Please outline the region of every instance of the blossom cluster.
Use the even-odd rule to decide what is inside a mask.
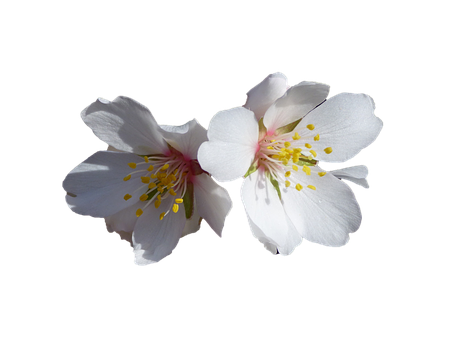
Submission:
[[[158,125],[148,108],[129,98],[119,97],[112,102],[100,98],[82,111],[82,119],[108,147],[106,151],[99,151],[80,164],[69,173],[63,183],[69,207],[78,214],[103,217],[110,232],[116,232],[133,246],[137,265],[157,262],[171,253],[181,237],[197,231],[203,218],[219,237],[232,204],[228,193],[211,178],[227,182],[244,176],[241,195],[253,235],[272,253],[288,255],[305,239],[328,246],[341,246],[348,242],[350,234],[359,228],[361,221],[361,211],[352,191],[343,180],[347,180],[368,188],[366,166],[357,166],[327,172],[321,168],[320,162],[342,162],[351,158],[376,139],[382,128],[382,121],[374,115],[375,106],[372,98],[364,94],[341,93],[328,99],[329,85],[305,81],[290,87],[285,76],[279,72],[270,75],[247,93],[247,100],[244,106],[218,112],[212,119],[207,131],[195,119],[181,126]]]

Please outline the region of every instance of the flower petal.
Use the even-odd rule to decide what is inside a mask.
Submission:
[[[263,243],[269,243],[277,247],[279,252],[285,255],[289,254],[301,243],[302,239],[292,223],[287,217],[277,193],[275,189],[267,178],[262,168],[247,177],[244,181],[241,192],[242,198],[248,217],[262,233],[257,233],[255,228],[252,225],[252,230],[255,229],[254,234]]]
[[[311,82],[302,82],[292,87],[268,109],[264,116],[263,122],[267,129],[269,134],[271,134],[279,128],[294,122],[304,117],[309,112],[325,100],[328,95],[330,87],[327,85],[321,83]]]
[[[131,162],[141,162],[143,159],[135,154],[120,152],[99,151],[91,156],[71,171],[67,176],[63,182],[63,188],[69,193],[66,197],[67,203],[74,212],[84,215],[89,215],[95,217],[104,217],[112,215],[132,205],[138,201],[138,195],[134,195],[127,201],[124,200],[124,195],[128,193],[130,194],[141,185],[140,178],[132,178],[126,182],[122,179],[131,171],[127,164]]]
[[[278,72],[268,76],[260,83],[250,90],[247,94],[247,100],[244,107],[254,112],[257,119],[258,120],[263,117],[268,108],[279,98],[285,93],[288,87],[287,77],[283,74]]]
[[[146,107],[135,101],[126,97],[118,97],[112,102],[99,99],[86,108],[81,114],[83,120],[93,131],[98,138],[117,149],[142,155],[155,154],[161,154],[169,151],[163,139],[157,124],[151,113]]]
[[[137,220],[134,230],[132,239],[133,239],[134,250],[136,257],[136,263],[140,265],[144,265],[156,262],[169,255],[176,246],[182,234],[186,222],[184,209],[179,209],[176,214],[170,209],[174,202],[170,199],[164,199],[158,210],[151,206],[146,208],[141,216]],[[160,213],[170,210],[166,216],[160,221]]]
[[[114,232],[112,231],[119,232],[123,231],[126,232],[132,232],[137,221],[136,213],[137,209],[142,208],[145,203],[139,201],[133,205],[121,210],[115,214],[105,217],[106,226],[109,232]]]
[[[186,220],[185,226],[182,233],[181,237],[183,237],[189,234],[197,232],[200,228],[200,226],[202,219],[198,213],[196,206],[195,205],[194,210],[192,216],[189,220]]]
[[[360,165],[362,166],[355,166],[336,170],[330,171],[328,172],[331,174],[340,179],[345,179],[366,188],[369,188],[368,182],[367,182],[366,178],[368,174],[368,170],[366,166]]]
[[[198,152],[198,159],[201,167],[215,178],[221,181],[227,181],[235,179],[242,176],[246,173],[252,162],[258,147],[258,141],[259,127],[255,117],[254,113],[242,107],[239,107],[217,113],[212,119],[208,131],[208,135],[209,141],[202,144]]]
[[[265,249],[272,253],[272,254],[276,255],[278,252],[277,246],[273,243],[273,241],[268,238],[255,223],[251,220],[249,216],[246,217],[248,217],[248,221],[252,231],[253,236],[256,238],[264,245]]]
[[[216,183],[212,178],[205,174],[194,176],[194,191],[195,201],[198,212],[218,235],[221,236],[222,231],[226,217],[231,208],[232,203],[227,191]]]
[[[299,132],[302,138],[313,135],[319,135],[319,140],[313,142],[313,148],[317,153],[317,159],[325,161],[338,162],[345,161],[353,157],[362,149],[369,145],[376,139],[382,128],[383,124],[381,120],[374,115],[374,102],[370,96],[363,94],[342,93],[331,98],[308,114],[299,124],[294,130]],[[328,154],[322,151],[329,147],[332,148],[332,152]],[[307,124],[315,126],[312,131],[306,128]]]
[[[159,126],[162,130],[161,132],[167,142],[168,143],[177,150],[181,152],[187,159],[196,159],[199,147],[204,142],[208,140],[207,135],[207,130],[198,123],[196,119],[194,119],[181,126]]]
[[[303,187],[302,191],[298,191],[292,187],[282,189],[281,191],[284,209],[302,237],[310,241],[330,246],[340,246],[346,244],[349,239],[349,233],[355,232],[359,228],[361,221],[361,214],[359,206],[352,191],[344,182],[339,180],[334,176],[328,173],[321,177],[316,174],[323,171],[318,167],[311,167],[311,176],[301,171],[291,174],[291,179],[300,183]],[[309,188],[308,185],[312,185],[315,190]]]

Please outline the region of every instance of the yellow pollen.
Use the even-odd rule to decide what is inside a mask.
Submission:
[[[158,187],[157,190],[162,193],[163,193],[164,189],[163,187]]]
[[[178,198],[174,200],[176,201],[174,202],[179,203],[183,203],[183,199],[182,198]]]
[[[284,144],[286,148],[289,148],[291,145],[291,143],[289,142],[285,142]]]
[[[137,209],[136,214],[137,217],[140,217],[143,213],[142,209]]]
[[[306,142],[305,147],[309,149],[313,147],[308,143],[307,144]]]
[[[160,214],[160,220],[162,220],[164,218],[165,214],[165,212],[164,212]]]
[[[315,128],[316,127],[312,124],[308,124],[310,125],[307,125],[307,128],[310,130],[314,130]]]
[[[282,161],[283,165],[287,166],[286,165],[288,164],[288,160],[287,159],[283,159]]]
[[[148,196],[146,193],[140,196],[140,201],[144,201],[147,200]]]
[[[177,213],[179,209],[179,205],[178,204],[174,204],[172,209],[174,213]]]
[[[172,196],[176,196],[176,194],[174,190],[172,189],[170,189],[169,192]]]
[[[124,181],[126,181],[130,180],[131,176],[130,174],[123,178]]]
[[[275,139],[269,141],[273,143],[274,141],[275,143]]]
[[[308,185],[307,187],[313,190],[316,190],[316,187],[312,185]]]
[[[298,167],[295,165],[293,165],[292,168],[294,171],[298,171]]]
[[[173,173],[174,175],[178,175],[177,174],[179,170],[180,169],[176,168]]]
[[[171,181],[176,181],[176,178],[174,174],[171,174],[170,179],[171,177]]]
[[[126,201],[132,197],[130,194],[126,194],[124,197],[124,201],[125,199]]]
[[[322,177],[327,174],[326,173],[326,172],[320,172],[317,174],[321,177]]]
[[[291,174],[290,170],[289,172],[288,170],[285,174],[285,177],[289,177]]]
[[[165,164],[162,168],[162,170],[165,170],[169,168],[169,164]]]
[[[292,138],[294,139],[292,140],[297,140],[301,138],[299,134],[296,132]]]
[[[148,187],[150,189],[152,189],[156,187],[156,184],[157,183],[153,182],[149,184]]]
[[[149,162],[149,158],[146,156],[144,156],[144,159],[147,164]]]
[[[315,158],[317,155],[317,154],[314,150],[310,150],[310,152]]]
[[[161,203],[161,201],[157,200],[156,200],[154,204],[156,209],[159,208],[159,207]]]
[[[318,133],[314,138],[314,141],[319,141],[320,137]]]
[[[332,148],[330,147],[328,147],[324,149],[324,151],[327,155],[328,154],[332,153]]]
[[[176,185],[174,183],[170,183],[165,187],[168,189],[169,189],[174,186]]]
[[[157,200],[161,202],[162,199],[160,194],[159,196],[158,194],[157,199]]]
[[[303,189],[301,188],[303,188],[301,184],[297,184],[296,187],[296,189],[299,191]]]
[[[150,165],[147,170],[150,171],[152,171],[154,168],[154,166],[152,165]]]
[[[128,166],[133,169],[137,168],[136,167],[136,163],[128,163]]]
[[[151,176],[149,176],[153,179],[156,179],[157,177],[157,175],[155,174],[151,174]]]
[[[291,183],[289,181],[285,181],[285,187],[289,187]]]
[[[311,175],[311,170],[308,166],[304,165],[303,167],[303,171],[308,175]]]
[[[274,148],[272,146],[268,146],[267,149],[273,150]]]
[[[150,178],[145,176],[146,177],[141,177],[142,184],[143,183],[149,183],[150,182]]]
[[[299,153],[303,150],[299,148],[298,148],[294,148],[294,152],[297,153]]]

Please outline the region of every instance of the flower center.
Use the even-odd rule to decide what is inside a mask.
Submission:
[[[319,134],[314,135],[315,125],[309,124],[303,132],[300,130],[277,135],[274,133],[270,135],[265,135],[259,142],[259,148],[256,154],[254,163],[257,163],[257,167],[264,167],[265,171],[282,183],[284,183],[287,188],[293,186],[299,191],[304,187],[301,184],[294,181],[291,175],[301,169],[307,176],[311,175],[312,171],[311,167],[316,165],[318,161],[313,158],[317,157],[316,146],[316,142],[320,140]],[[322,150],[328,154],[332,153],[332,148],[329,147]],[[306,185],[309,189],[316,190],[316,187],[312,185]],[[316,172],[321,177],[325,176],[326,172]],[[299,136],[300,131],[303,137]]]
[[[141,208],[137,209],[136,214],[137,217],[141,216],[144,211],[152,202],[157,210],[164,199],[175,199],[171,209],[176,214],[179,210],[179,204],[183,203],[183,198],[187,188],[187,177],[190,177],[193,169],[192,161],[187,161],[179,154],[172,153],[169,155],[154,155],[144,156],[144,161],[139,163],[128,163],[129,167],[137,170],[128,174],[123,180],[128,181],[134,176],[140,176],[143,185],[139,186],[135,191],[130,194],[128,193],[124,196],[124,200],[128,200],[135,194],[140,194],[139,198],[145,205]],[[161,221],[170,211],[170,210],[160,212]]]

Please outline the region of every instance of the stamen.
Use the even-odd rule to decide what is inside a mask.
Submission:
[[[155,205],[156,210],[158,207],[159,209],[159,207],[161,203],[161,201],[160,200],[156,200],[154,205]]]
[[[333,153],[331,152],[333,151],[331,147],[328,147],[324,149],[324,152],[327,154]]]
[[[289,187],[291,183],[287,180],[285,182],[285,187]]]
[[[136,163],[131,163],[133,162],[129,163],[128,162],[128,166],[132,168],[133,169],[137,168],[136,167]]]
[[[179,203],[183,203],[183,199],[182,198],[178,198],[174,200],[176,201],[174,202]]]
[[[310,150],[310,152],[315,158],[317,155],[317,154],[314,150]]]
[[[313,147],[308,143],[307,144],[306,142],[305,147],[309,149]]]
[[[164,212],[160,214],[160,219],[161,221],[164,217],[166,213]]]
[[[151,182],[148,186],[149,189],[152,189],[156,187],[156,183],[155,182]]]
[[[150,165],[147,170],[150,171],[152,171],[154,168],[154,166],[152,165]]]
[[[303,188],[301,184],[298,183],[296,186],[296,189],[299,191],[303,189],[301,188]]]
[[[172,209],[174,213],[177,213],[179,209],[179,205],[178,204],[174,204]]]
[[[320,172],[317,174],[321,177],[322,177],[327,174],[326,173],[326,172]]]
[[[147,164],[149,162],[149,158],[146,156],[144,156],[144,159]]]
[[[149,183],[150,182],[150,178],[145,176],[143,177],[141,177],[142,184],[143,183]]]
[[[130,174],[123,178],[124,181],[126,181],[130,180],[131,176]]]
[[[308,185],[307,187],[313,190],[316,190],[316,187],[312,185]]]
[[[291,146],[291,143],[289,142],[285,142],[284,145],[287,149],[288,148]]]
[[[314,138],[314,141],[319,141],[320,137],[318,133]]]
[[[124,197],[124,201],[125,199],[126,201],[130,199],[132,196],[130,194],[126,194]]]
[[[285,174],[285,177],[289,177],[291,174],[290,170],[289,172],[288,170]]]
[[[169,164],[168,163],[166,164],[162,167],[162,170],[167,170],[169,168]]]
[[[149,196],[145,193],[146,194],[141,195],[139,199],[141,200],[139,201],[146,201],[148,197]]]
[[[293,137],[292,136],[293,140],[299,140],[301,138],[299,134],[296,132],[295,133]]]
[[[170,189],[169,192],[172,196],[176,196],[176,192],[172,189]]]
[[[137,209],[136,214],[137,217],[140,217],[143,213],[142,209],[138,208],[140,209]]]
[[[314,130],[315,128],[316,127],[312,124],[308,124],[310,125],[307,125],[307,128],[310,130]]]
[[[303,166],[303,170],[307,175],[311,175],[311,170],[308,166],[304,165]]]
[[[294,171],[298,171],[298,167],[295,165],[293,165],[292,168]]]

